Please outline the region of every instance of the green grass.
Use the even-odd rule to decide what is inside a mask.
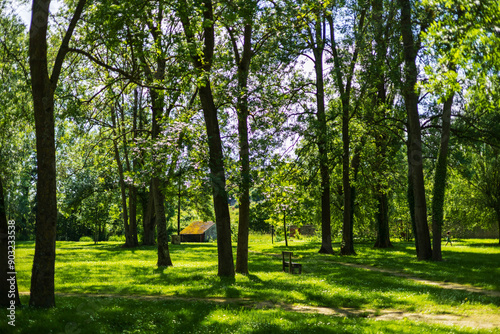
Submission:
[[[253,310],[229,305],[220,305],[213,303],[199,302],[126,300],[122,298],[102,298],[58,297],[58,308],[47,310],[41,310],[26,308],[17,311],[16,329],[15,333],[37,334],[56,333],[104,334],[111,333],[261,333],[411,333],[490,333],[494,331],[480,331],[434,324],[418,323],[406,320],[400,321],[377,321],[360,317],[347,318],[313,314],[303,314],[276,309]],[[0,329],[1,333],[10,333],[11,328],[2,323]],[[27,298],[23,298],[22,302],[27,303]]]
[[[476,330],[406,321],[378,321],[357,317],[347,318],[314,314],[303,314],[276,308],[256,310],[244,303],[218,304],[201,300],[210,297],[217,297],[249,299],[253,302],[266,301],[277,304],[281,303],[365,310],[395,309],[404,311],[437,314],[485,314],[499,312],[500,298],[464,291],[443,289],[383,273],[343,266],[338,262],[350,262],[390,269],[433,280],[462,283],[500,291],[500,249],[493,240],[476,240],[458,241],[443,250],[444,261],[438,263],[415,260],[414,245],[397,242],[392,250],[374,250],[371,244],[356,244],[357,256],[348,257],[318,254],[319,243],[309,240],[292,240],[289,247],[303,267],[303,275],[292,275],[281,272],[281,251],[285,249],[284,242],[271,244],[270,237],[263,235],[256,235],[251,238],[249,260],[250,276],[238,275],[232,280],[217,278],[217,248],[215,243],[170,245],[174,267],[157,269],[155,265],[157,256],[155,247],[141,247],[134,249],[123,249],[118,241],[97,244],[82,242],[57,242],[56,274],[55,278],[56,292],[98,294],[175,296],[185,298],[194,297],[198,300],[131,300],[123,298],[86,298],[57,296],[57,308],[47,311],[28,308],[18,309],[16,315],[17,329],[24,333],[68,333],[76,333],[76,327],[83,333],[205,333],[214,332],[263,333],[280,332],[335,333],[339,332],[360,333],[408,333],[433,331],[439,333],[476,333]],[[34,244],[18,242],[16,250],[19,291],[29,291]],[[6,323],[0,321],[0,332],[4,333]],[[23,297],[24,304],[28,303],[27,297]]]

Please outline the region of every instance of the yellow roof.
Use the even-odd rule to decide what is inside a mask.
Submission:
[[[213,222],[209,221],[210,222],[195,221],[181,231],[180,234],[191,234],[189,235],[196,234],[202,234],[215,224]]]

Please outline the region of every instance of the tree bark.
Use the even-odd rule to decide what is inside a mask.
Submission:
[[[497,218],[499,231],[499,245],[500,243],[500,207],[497,207],[495,210]]]
[[[155,219],[157,230],[158,258],[157,265],[158,267],[167,266],[172,266],[168,245],[167,224],[165,214],[164,203],[165,199],[162,191],[159,177],[155,175],[152,179],[151,184],[155,215]],[[161,131],[160,121],[164,112],[164,102],[162,94],[154,89],[149,89],[152,105],[152,140],[157,140]],[[157,76],[159,78],[163,78],[164,75],[165,63],[160,61]],[[157,164],[154,157],[153,158],[154,164]]]
[[[129,204],[129,229],[132,247],[137,247],[139,243],[138,241],[137,224],[137,188],[133,185],[129,185],[128,190],[129,188]]]
[[[407,182],[408,180],[407,193],[408,208],[409,210],[412,229],[412,232],[415,239],[416,252],[419,254],[419,245],[417,232],[416,228],[415,209],[414,189],[413,184],[413,179],[412,172],[413,174],[413,169],[411,164],[409,164],[408,169]],[[410,162],[410,146],[408,140],[407,145],[407,158]],[[409,127],[408,125],[408,138],[411,138]]]
[[[29,57],[33,103],[35,119],[35,131],[37,154],[37,207],[35,252],[32,271],[31,282],[30,305],[36,307],[49,308],[55,306],[54,287],[55,255],[56,228],[57,218],[55,142],[54,95],[72,34],[79,20],[85,4],[85,0],[79,0],[77,4],[72,18],[61,43],[52,68],[52,73],[49,78],[47,48],[47,35],[50,0],[33,0],[29,47]]]
[[[401,31],[404,47],[405,71],[405,81],[403,85],[403,94],[407,113],[409,129],[409,145],[410,151],[408,164],[411,165],[411,175],[412,179],[415,205],[415,225],[418,245],[417,258],[420,260],[427,260],[432,257],[432,253],[429,230],[427,220],[427,212],[425,196],[425,187],[423,169],[421,130],[418,111],[418,95],[416,91],[417,77],[416,56],[418,51],[415,44],[412,28],[411,4],[409,0],[399,0],[401,8],[401,14],[400,19]]]
[[[142,207],[145,214],[143,214],[143,245],[155,245],[155,219],[154,206],[153,187],[151,181],[150,190],[147,194],[147,199],[143,199],[142,203],[143,203]]]
[[[153,185],[152,190],[153,192],[155,209],[156,223],[158,231],[158,258],[157,265],[158,267],[169,266],[173,266],[171,259],[168,246],[168,237],[167,233],[165,212],[164,205],[164,197],[162,191],[160,187],[160,181],[158,177],[153,177],[152,183]]]
[[[330,174],[328,156],[328,146],[327,123],[325,109],[325,97],[324,88],[323,65],[324,39],[323,35],[324,25],[318,15],[315,26],[315,41],[311,40],[311,47],[313,51],[314,58],[316,87],[317,125],[317,134],[316,138],[318,147],[321,184],[321,221],[322,241],[319,253],[326,254],[333,254],[331,231],[330,180]]]
[[[210,82],[206,82],[204,86],[199,88],[199,96],[202,103],[209,145],[209,156],[210,178],[212,183],[214,208],[216,218],[218,257],[218,276],[234,276],[234,266],[231,241],[230,216],[229,211],[227,195],[225,187],[226,183],[223,157],[222,144],[217,116],[217,109],[214,104],[210,84]]]
[[[454,95],[452,92],[445,102],[443,108],[442,122],[441,141],[436,166],[434,182],[433,195],[431,207],[432,207],[432,218],[433,246],[432,259],[435,261],[442,261],[441,242],[442,236],[443,214],[447,174],[447,159],[448,155],[449,139],[451,131],[451,112]]]
[[[360,166],[360,158],[361,158],[360,154],[365,142],[365,137],[361,141],[360,145],[356,147],[351,163],[351,168],[353,172],[352,174],[354,184],[356,184]],[[355,204],[357,192],[356,186],[351,186],[350,215],[350,239],[353,240],[353,228],[354,224]]]
[[[138,240],[137,223],[137,187],[133,184],[128,185],[129,201],[129,218],[130,230],[132,246],[136,248],[139,244]],[[132,127],[132,142],[135,142],[137,131],[138,99],[139,101],[137,88],[134,91],[134,99]],[[137,165],[137,160],[133,157],[131,161],[127,158],[127,165],[128,171],[133,173],[134,169]],[[126,135],[123,136],[124,143],[126,146]],[[124,152],[128,157],[128,149]]]
[[[352,199],[351,194],[350,169],[350,154],[349,115],[348,101],[343,103],[342,128],[343,154],[343,163],[342,178],[344,199],[343,206],[343,219],[342,242],[340,252],[341,255],[355,255],[353,240],[353,229],[351,216],[352,214],[351,203]]]
[[[286,222],[286,210],[284,210],[283,215],[283,224],[284,232],[285,246],[288,247],[287,229]]]
[[[243,274],[248,274],[248,249],[249,227],[250,203],[250,187],[251,183],[250,170],[250,161],[248,131],[248,117],[249,113],[248,102],[248,83],[249,67],[251,62],[252,52],[251,45],[252,47],[252,25],[246,24],[244,28],[244,38],[243,51],[241,57],[238,54],[238,50],[234,41],[233,42],[235,55],[238,66],[237,70],[238,80],[238,89],[237,106],[239,145],[241,184],[240,182],[239,209],[238,240],[237,247],[236,272]]]
[[[376,215],[377,233],[376,240],[374,247],[377,248],[389,248],[393,247],[393,246],[390,240],[388,212],[388,205],[389,203],[387,193],[383,190],[379,188],[377,191],[378,192],[377,196],[378,208]]]
[[[113,142],[114,154],[119,176],[119,181],[121,198],[122,208],[122,216],[123,220],[125,237],[126,241],[123,247],[133,247],[133,242],[131,237],[129,221],[126,190],[127,190],[124,179],[124,173],[121,159],[117,142],[117,139],[114,139]],[[117,134],[116,132],[117,126],[116,111],[112,107],[111,113],[113,128],[113,134],[116,138]]]
[[[350,136],[349,132],[350,110],[350,96],[353,80],[355,67],[358,59],[360,43],[359,37],[363,28],[367,9],[362,7],[357,28],[359,33],[356,40],[344,85],[343,79],[341,61],[337,49],[335,38],[335,29],[332,15],[327,17],[330,28],[330,34],[332,41],[332,52],[334,64],[335,77],[340,94],[342,109],[342,130],[343,152],[343,165],[342,174],[344,201],[343,218],[342,241],[340,252],[341,255],[355,255],[353,238],[352,213],[351,183],[350,180]]]
[[[384,36],[384,32],[388,23],[384,22],[383,14],[384,12],[384,0],[375,0],[373,3],[373,14],[374,24],[376,28],[375,35],[375,48],[376,54],[375,58],[376,70],[381,71],[374,76],[376,91],[375,104],[378,108],[378,112],[382,113],[382,120],[386,115],[385,109],[387,93],[385,85],[386,73],[382,71],[386,60],[387,46],[387,42]],[[387,192],[380,180],[376,186],[377,212],[375,216],[377,229],[376,238],[374,248],[386,248],[393,247],[390,240],[389,219],[388,209],[389,203]],[[383,175],[387,174],[385,166],[387,154],[387,136],[376,130],[375,137],[375,143],[378,161],[379,161],[377,170]]]
[[[16,308],[21,306],[17,283],[17,276],[15,266],[15,236],[16,238],[15,221],[12,225],[7,220],[4,197],[4,190],[1,175],[0,178],[0,307],[11,307],[11,302],[13,302]],[[9,226],[15,227],[9,229]],[[10,290],[12,286],[14,290]],[[9,264],[9,257],[11,261]]]

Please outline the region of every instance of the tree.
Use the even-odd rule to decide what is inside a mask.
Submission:
[[[319,253],[328,254],[333,254],[331,234],[331,206],[330,183],[330,171],[327,126],[328,128],[325,106],[325,97],[324,72],[323,68],[324,60],[324,52],[327,41],[327,11],[321,2],[313,2],[310,6],[309,13],[302,14],[305,16],[310,16],[310,20],[306,24],[304,33],[308,51],[312,51],[315,72],[316,100],[316,121],[312,129],[315,134],[319,157],[320,180],[321,196],[321,229],[322,241]]]
[[[401,11],[400,18],[401,34],[403,42],[404,68],[404,79],[402,91],[407,112],[408,126],[408,163],[410,182],[413,189],[412,194],[414,205],[415,234],[417,253],[417,258],[421,260],[428,260],[432,258],[432,253],[429,230],[427,220],[427,212],[423,166],[422,144],[421,131],[418,108],[417,75],[416,57],[419,49],[419,41],[415,41],[413,33],[412,6],[410,0],[399,0]]]
[[[36,135],[38,176],[37,183],[37,197],[36,242],[31,283],[30,306],[47,308],[55,306],[54,289],[55,248],[57,215],[55,153],[54,104],[54,96],[72,35],[84,9],[86,0],[78,0],[68,27],[65,33],[53,64],[51,73],[48,72],[47,36],[50,1],[34,0],[32,7],[32,14],[30,30],[29,53]]]
[[[214,102],[210,78],[215,46],[215,38],[213,4],[211,0],[207,0],[197,9],[201,11],[202,17],[202,46],[199,50],[196,38],[196,28],[192,22],[193,10],[186,1],[179,1],[177,10],[183,27],[186,40],[189,50],[189,54],[198,78],[198,84],[199,96],[203,111],[208,139],[210,176],[213,192],[213,199],[216,218],[218,257],[218,276],[234,277],[234,264],[231,243],[230,217],[227,194],[223,152],[217,113],[217,108]]]
[[[331,51],[334,65],[333,74],[340,96],[342,112],[342,140],[343,144],[342,171],[344,204],[343,207],[344,212],[343,216],[342,243],[340,253],[343,255],[355,255],[353,240],[353,217],[352,217],[354,201],[351,192],[351,173],[350,144],[351,140],[349,132],[349,124],[351,117],[351,98],[355,69],[362,46],[361,33],[365,27],[365,21],[367,9],[366,5],[360,7],[356,22],[354,36],[355,34],[352,56],[346,61],[347,67],[343,74],[343,60],[339,51],[335,33],[335,23],[334,19],[331,15],[327,17],[330,27]]]
[[[464,113],[468,114],[475,111],[473,105],[480,100],[487,103],[481,107],[480,113],[489,108],[487,100],[492,97],[492,90],[485,94],[485,81],[489,82],[486,87],[492,87],[491,74],[500,67],[500,59],[498,45],[500,39],[495,27],[500,21],[498,4],[493,1],[473,2],[459,1],[452,4],[448,1],[434,0],[428,0],[423,3],[436,19],[424,34],[427,43],[433,50],[438,66],[426,69],[429,77],[427,87],[440,93],[443,104],[442,127],[441,140],[435,174],[432,204],[433,249],[433,260],[442,260],[441,245],[445,190],[446,186],[448,145],[451,132],[451,110],[455,93],[460,89],[479,99],[469,97],[470,104]],[[457,81],[458,76],[459,73],[463,88]],[[475,121],[473,127],[477,127],[481,122]],[[458,131],[460,137],[465,134]]]

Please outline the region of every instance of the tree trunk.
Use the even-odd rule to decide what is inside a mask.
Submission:
[[[153,186],[153,192],[155,209],[156,223],[158,230],[158,256],[157,267],[172,266],[172,262],[170,256],[168,245],[168,237],[167,233],[165,212],[164,205],[164,197],[162,191],[160,187],[160,182],[158,177],[154,177],[152,182]]]
[[[138,244],[137,221],[137,188],[133,185],[128,186],[129,192],[129,227],[131,242],[132,247],[137,247],[139,243]]]
[[[350,151],[349,146],[350,146],[349,123],[349,108],[343,103],[342,129],[343,151],[343,191],[344,197],[343,222],[342,241],[340,253],[342,255],[355,255],[353,239],[353,229],[351,216],[352,212],[351,204],[352,199],[351,194],[350,171]]]
[[[181,211],[181,183],[182,173],[179,173],[178,187],[178,191],[177,214],[177,235],[180,235],[180,229]]]
[[[1,175],[0,177],[0,306],[3,308],[16,308],[21,306],[18,290],[17,282],[17,278],[15,266],[15,248],[16,226],[14,221],[7,221],[4,197],[4,190]],[[7,315],[8,321],[14,320]]]
[[[416,56],[418,51],[415,45],[412,28],[413,28],[411,10],[411,4],[409,0],[399,0],[401,7],[401,17],[400,19],[401,31],[404,47],[405,71],[405,81],[403,85],[403,94],[407,113],[409,129],[409,143],[410,153],[408,162],[412,170],[411,174],[413,185],[413,189],[415,205],[415,225],[418,245],[417,258],[420,260],[427,260],[432,257],[432,253],[429,230],[427,220],[427,212],[425,196],[425,188],[423,168],[421,129],[419,120],[418,105],[418,96],[416,91],[417,77]]]
[[[226,183],[223,157],[222,146],[217,115],[217,110],[214,103],[210,85],[210,82],[206,82],[205,85],[199,88],[199,96],[202,103],[207,133],[208,136],[210,177],[212,185],[214,208],[216,218],[218,257],[218,276],[234,276],[234,266],[231,241],[230,216],[229,211],[227,195],[225,187]]]
[[[350,173],[350,136],[349,131],[350,109],[350,94],[353,81],[355,67],[359,53],[360,42],[359,37],[356,39],[354,48],[345,80],[345,85],[342,70],[341,60],[338,53],[335,38],[335,29],[333,17],[330,15],[325,18],[329,21],[335,77],[338,89],[339,89],[342,107],[342,130],[343,152],[343,168],[342,172],[344,201],[343,216],[342,242],[340,252],[341,255],[355,255],[353,239],[352,212],[351,214],[352,207]],[[358,36],[362,35],[367,8],[365,7],[361,9],[357,29],[359,33]]]
[[[393,246],[390,240],[388,212],[388,198],[387,193],[383,190],[379,188],[377,191],[378,212],[376,214],[377,234],[376,241],[374,247],[377,248],[389,248],[393,247]]]
[[[147,199],[142,200],[143,206],[142,204],[143,212],[143,245],[155,245],[155,215],[153,191],[152,192],[153,187],[151,181],[150,190],[145,197],[147,196]]]
[[[495,211],[496,211],[497,218],[499,231],[499,245],[500,243],[500,207],[497,207]]]
[[[356,147],[351,163],[351,168],[353,172],[353,176],[354,184],[356,184],[359,171],[360,163],[360,151],[364,145],[365,139],[363,138],[360,145]],[[351,186],[351,190],[350,211],[350,240],[353,240],[353,228],[354,224],[355,204],[357,192],[356,186]],[[353,255],[355,255],[355,251],[354,253]]]
[[[29,45],[29,59],[35,124],[37,156],[37,207],[35,252],[32,269],[30,302],[31,306],[47,308],[55,306],[54,288],[55,250],[57,211],[57,200],[55,147],[54,94],[71,37],[85,5],[85,0],[79,0],[67,30],[62,40],[52,68],[52,73],[50,77],[48,72],[47,39],[48,21],[50,0],[33,0]]]
[[[165,200],[160,184],[159,176],[153,176],[151,183],[151,189],[154,205],[155,219],[157,230],[158,258],[157,265],[158,267],[167,266],[172,266],[168,245],[167,224],[165,214],[164,202]],[[152,140],[154,141],[158,138],[161,131],[161,126],[160,121],[164,112],[164,102],[163,94],[151,88],[149,91],[152,104]],[[165,61],[157,63],[159,64],[159,68],[156,74],[158,79],[164,76]],[[157,163],[153,157],[153,162],[156,167]],[[155,171],[156,175],[160,171]]]
[[[133,184],[128,185],[129,193],[129,218],[130,230],[132,246],[136,248],[139,244],[138,240],[137,225],[137,187]],[[137,133],[137,127],[138,105],[139,101],[138,92],[136,88],[134,91],[133,120],[132,121],[132,142],[135,142],[136,137]],[[128,150],[126,149],[125,153],[127,156],[127,167],[129,172],[133,173],[135,168],[137,165],[137,160],[134,156],[129,163],[128,154]],[[126,136],[124,135],[123,137],[125,148],[127,148]],[[122,113],[123,128],[125,128],[124,119],[124,113]]]
[[[412,230],[413,235],[415,239],[416,252],[419,254],[419,246],[418,237],[416,229],[415,208],[414,191],[413,186],[412,167],[409,163],[408,169],[407,182],[408,180],[407,194],[408,206],[410,215]],[[410,153],[409,142],[407,142],[407,158],[410,162]],[[410,130],[408,130],[408,137],[410,137]]]
[[[203,49],[202,56],[195,50],[191,53],[191,57],[194,67],[197,71],[201,81],[199,85],[199,96],[204,116],[208,140],[210,177],[213,193],[214,208],[216,219],[217,236],[218,258],[218,276],[234,277],[235,273],[231,241],[230,217],[228,203],[227,193],[225,188],[226,184],[223,152],[217,113],[217,108],[215,105],[211,89],[210,74],[213,59],[215,44],[215,39],[213,5],[211,0],[206,0],[202,3],[203,29]],[[196,36],[190,21],[189,5],[187,1],[182,1],[178,9],[187,42],[196,45]]]
[[[436,261],[442,261],[441,243],[442,235],[443,213],[447,174],[447,162],[451,122],[451,111],[454,97],[454,93],[452,93],[445,102],[443,107],[442,124],[441,141],[436,166],[434,182],[433,195],[431,207],[432,207],[432,218],[433,246],[432,259]]]
[[[126,241],[123,247],[133,247],[133,242],[131,237],[131,233],[129,223],[127,203],[126,185],[124,179],[124,173],[121,159],[117,142],[117,139],[114,139],[113,142],[114,154],[119,176],[119,181],[121,198],[122,208],[122,216],[123,220],[125,237]],[[117,134],[116,132],[117,126],[116,112],[113,107],[111,113],[113,128],[113,134],[116,138]]]
[[[384,68],[384,64],[386,60],[387,46],[387,42],[384,36],[384,32],[388,23],[384,22],[383,14],[384,12],[384,0],[375,0],[373,3],[373,18],[375,22],[376,30],[375,35],[376,65],[377,73],[374,79],[377,92],[375,99],[375,104],[382,113],[381,117],[385,119],[386,113],[386,98],[387,94],[385,85],[386,73],[380,71]],[[378,210],[375,216],[377,228],[376,240],[374,248],[386,248],[393,247],[390,240],[389,219],[388,208],[389,202],[387,192],[379,180],[376,189],[376,198]],[[388,174],[385,167],[387,154],[387,137],[382,133],[376,132],[375,137],[375,141],[377,156],[381,162],[377,169],[384,175]]]
[[[319,157],[319,162],[321,181],[321,221],[322,241],[319,253],[326,254],[333,254],[331,231],[330,183],[330,175],[327,144],[328,140],[327,133],[327,125],[325,109],[323,66],[323,62],[324,40],[322,35],[323,27],[318,17],[316,27],[316,45],[312,47],[314,56],[316,83],[317,123],[317,141]]]
[[[286,209],[283,214],[283,222],[284,234],[285,244],[287,248],[288,246],[287,229],[286,224]]]
[[[248,240],[249,236],[250,192],[251,181],[250,172],[250,161],[248,131],[248,117],[249,113],[248,104],[248,83],[249,67],[251,62],[252,52],[251,46],[252,28],[251,24],[246,24],[244,30],[244,42],[242,56],[240,60],[237,48],[234,48],[235,55],[238,65],[237,73],[238,75],[238,96],[237,105],[238,123],[239,147],[241,179],[239,199],[239,213],[238,236],[236,264],[236,272],[243,274],[248,274]]]

